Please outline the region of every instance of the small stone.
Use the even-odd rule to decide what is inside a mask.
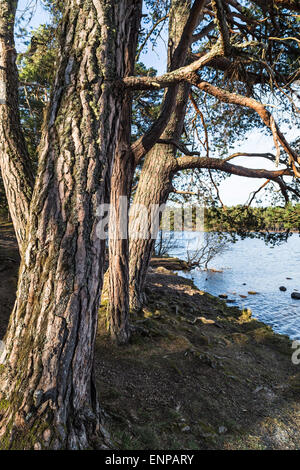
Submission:
[[[291,294],[291,298],[295,299],[300,300],[300,293],[296,292],[294,292]]]
[[[50,443],[49,442],[51,438],[51,431],[50,429],[46,429],[43,434],[43,438],[46,443]]]
[[[226,294],[219,294],[219,298],[223,299],[227,299],[228,297],[228,295]]]
[[[224,426],[220,426],[218,430],[219,434],[223,434],[227,432],[227,428]]]
[[[259,293],[255,291],[248,291],[248,294],[251,295],[256,295]]]
[[[239,296],[244,299],[248,297],[245,295],[240,294]]]
[[[190,426],[185,426],[182,428],[182,432],[190,432]]]
[[[280,285],[279,290],[284,292],[288,289],[284,286],[281,286]]]
[[[34,450],[42,450],[42,447],[40,443],[38,442],[34,444]]]

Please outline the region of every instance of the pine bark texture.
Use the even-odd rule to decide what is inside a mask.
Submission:
[[[130,309],[139,310],[145,301],[144,290],[144,285],[148,269],[155,244],[155,238],[150,228],[151,220],[151,212],[153,205],[160,205],[165,204],[172,189],[172,179],[177,169],[176,158],[177,149],[174,145],[166,144],[156,144],[147,155],[143,166],[133,204],[145,207],[148,213],[148,228],[146,238],[138,238],[133,235],[142,232],[142,219],[135,217],[131,217],[129,226],[130,242],[130,260],[129,273]],[[164,132],[161,136],[161,140],[180,140],[182,134],[186,109],[190,88],[189,84],[181,83],[178,89],[175,108]],[[169,67],[174,59],[173,55],[180,40],[190,11],[190,1],[175,1],[170,14],[168,59]]]
[[[133,2],[98,0],[68,0],[64,4],[59,63],[41,148],[38,172],[31,207],[25,253],[21,265],[16,302],[5,339],[7,355],[0,372],[0,449],[72,449],[101,448],[103,444],[99,406],[93,375],[93,355],[103,275],[104,253],[104,241],[96,235],[99,218],[97,210],[100,204],[108,202],[110,187],[111,165],[116,143],[123,92],[114,85],[124,75],[126,48],[130,34],[128,18]]]
[[[131,189],[135,168],[135,161],[131,146],[132,102],[132,96],[130,91],[127,91],[123,103],[120,121],[119,133],[114,161],[111,184],[111,198],[110,203],[113,210],[110,217],[109,228],[109,326],[112,339],[120,344],[124,344],[128,342],[130,337],[129,318],[129,293],[128,289],[129,281],[129,254],[128,231],[128,208]],[[135,57],[142,10],[142,1],[133,1],[133,7],[131,20],[133,23],[132,32],[127,50],[125,76],[130,76],[134,74]]]
[[[33,188],[33,173],[29,156],[26,149],[26,145],[21,126],[19,112],[18,87],[18,75],[16,65],[16,53],[14,41],[14,24],[17,5],[17,1],[0,0],[0,166],[10,212],[18,242],[21,255],[23,250],[26,236],[26,226],[29,215],[29,211]]]

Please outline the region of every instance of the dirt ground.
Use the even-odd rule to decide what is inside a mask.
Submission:
[[[12,310],[15,298],[15,293],[17,284],[18,270],[20,258],[19,257],[16,240],[11,225],[0,225],[0,339],[4,336],[11,311]]]
[[[148,301],[142,312],[131,316],[131,322],[134,330],[131,342],[128,346],[119,347],[112,345],[107,332],[107,295],[104,291],[99,315],[99,329],[96,343],[95,360],[96,381],[102,406],[105,427],[109,430],[114,447],[122,449],[183,449],[300,449],[300,366],[293,365],[291,361],[292,350],[289,338],[274,333],[271,328],[253,318],[250,311],[241,311],[236,307],[228,307],[225,301],[198,290],[190,281],[177,275],[169,269],[182,269],[182,261],[163,259],[153,262],[151,271],[148,276],[146,292]],[[14,300],[19,260],[15,241],[10,227],[0,227],[0,338],[4,335]]]

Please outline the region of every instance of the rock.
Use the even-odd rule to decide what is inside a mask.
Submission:
[[[226,294],[219,294],[219,298],[223,299],[227,299],[228,297],[228,295]]]
[[[190,321],[189,322],[189,323],[194,324],[198,321],[200,321],[204,324],[215,324],[215,321],[210,319],[208,319],[202,316],[203,317],[196,317],[194,320]]]
[[[284,286],[281,286],[280,285],[279,290],[284,292],[288,289]]]
[[[182,432],[190,432],[190,426],[185,426],[182,428]]]
[[[232,299],[227,299],[226,302],[232,304],[232,303],[236,303],[236,300]]]
[[[292,280],[293,279],[289,277],[285,278],[288,280]]]
[[[223,434],[227,432],[227,428],[224,426],[220,426],[218,430],[219,434]]]
[[[259,293],[255,291],[248,291],[248,294],[251,295],[256,295]]]
[[[245,286],[247,284],[245,283],[241,284]]]
[[[248,296],[240,294],[239,296],[244,299],[248,298],[246,297]]]
[[[294,292],[291,294],[291,298],[295,299],[300,300],[300,293],[296,292]]]

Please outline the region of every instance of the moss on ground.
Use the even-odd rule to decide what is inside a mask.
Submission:
[[[300,386],[300,371],[291,361],[292,352],[291,341],[285,336],[276,334],[270,327],[253,318],[250,311],[227,305],[225,301],[197,289],[191,281],[166,271],[169,267],[164,259],[164,270],[157,269],[149,274],[147,288],[147,303],[139,314],[131,315],[131,321],[134,332],[129,346],[118,347],[111,344],[105,325],[106,317],[106,300],[101,308],[96,350],[96,370],[97,382],[103,406],[107,413],[106,424],[110,429],[116,446],[123,449],[264,449],[296,449],[300,447],[300,405],[298,401]]]

